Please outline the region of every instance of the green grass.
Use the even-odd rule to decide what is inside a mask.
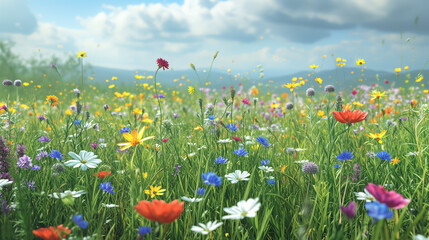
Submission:
[[[386,98],[380,99],[380,109],[393,108],[393,112],[376,118],[377,108],[372,109],[368,95],[361,90],[357,98],[366,104],[358,109],[369,112],[367,120],[349,127],[336,121],[332,114],[337,106],[335,98],[338,94],[317,90],[310,104],[304,93],[290,94],[285,98],[276,97],[261,90],[258,96],[249,95],[245,92],[232,98],[228,90],[212,92],[202,98],[202,109],[199,103],[200,94],[188,95],[185,86],[170,90],[164,90],[162,127],[157,113],[159,105],[154,95],[154,88],[140,86],[126,90],[132,94],[122,99],[113,94],[121,89],[109,89],[104,85],[88,86],[92,83],[85,78],[84,102],[90,106],[80,114],[65,115],[65,111],[77,99],[72,89],[81,85],[79,76],[72,81],[59,81],[53,76],[40,89],[37,82],[19,89],[20,103],[28,105],[31,109],[24,109],[12,101],[17,98],[14,86],[1,86],[2,100],[17,111],[3,113],[0,133],[6,141],[11,141],[10,171],[15,181],[11,187],[3,188],[3,198],[16,205],[9,215],[0,214],[0,239],[35,239],[31,230],[63,224],[70,228],[74,237],[92,236],[96,239],[136,239],[138,226],[151,226],[153,232],[145,237],[152,239],[161,238],[163,225],[148,220],[138,214],[133,207],[141,200],[153,200],[144,192],[150,185],[161,186],[166,189],[165,195],[155,197],[168,202],[183,196],[196,197],[196,190],[201,187],[207,188],[203,201],[196,203],[185,203],[183,212],[179,218],[168,226],[164,239],[409,239],[416,234],[429,235],[428,194],[428,150],[429,139],[428,107],[424,108],[426,96],[419,90],[401,89],[399,94],[407,99],[417,99],[418,105],[413,107],[402,102],[394,103]],[[375,222],[367,214],[363,201],[357,201],[353,192],[362,192],[369,183],[387,185],[386,189],[395,191],[412,200],[404,209],[395,210],[393,219]],[[92,151],[103,161],[97,168],[83,171],[79,168],[66,167],[64,172],[54,174],[53,164],[71,159],[67,153],[72,151],[77,153],[81,150]],[[239,220],[221,220],[227,213],[222,209],[236,205],[239,201],[258,197],[261,205],[256,217]],[[140,145],[129,148],[129,153],[117,153],[117,144],[125,141],[119,130],[125,126],[135,129],[146,127],[145,136],[156,136]],[[224,177],[219,187],[204,185],[201,174],[210,171],[222,177],[238,169],[251,173],[250,180],[232,184]],[[40,171],[23,170],[17,167],[15,150],[18,143],[26,145],[26,154],[32,158],[33,163],[42,167]],[[190,231],[191,226],[216,220],[224,224],[209,235],[203,236]],[[69,202],[47,197],[52,193],[66,190],[85,190],[86,194]],[[240,157],[232,152],[240,147],[241,142],[218,143],[219,139],[231,138],[237,136],[244,140],[249,137],[253,143],[243,146],[250,154]],[[397,165],[367,156],[367,152],[379,152],[383,150],[400,159]],[[340,205],[346,205],[352,201],[357,202],[357,216],[349,221],[340,210]],[[62,161],[48,157],[38,161],[34,159],[42,147],[47,153],[57,149],[65,156]],[[302,172],[300,160],[309,160],[319,165],[318,174],[310,175]],[[284,116],[270,116],[269,106],[272,101],[280,102]],[[82,214],[89,225],[87,229],[81,229],[71,220],[75,214]],[[153,123],[142,122],[132,111],[136,108],[144,109]],[[47,95],[55,95],[61,99],[56,109],[43,102]],[[265,173],[257,168],[263,159],[268,159],[275,172]],[[364,135],[388,130],[382,144]],[[345,150],[353,152],[354,158],[344,162],[337,161],[336,156]],[[362,170],[358,181],[351,181],[350,176],[356,163],[360,164]],[[98,186],[103,182],[110,182],[114,188],[115,194],[104,193]],[[112,171],[111,175],[102,180],[91,175],[102,170]],[[267,148],[255,141],[257,136],[265,136],[272,146]],[[233,132],[223,127],[220,121],[225,125],[229,123],[239,124],[239,132]],[[99,124],[99,130],[82,128],[89,121]],[[214,160],[220,156],[230,159],[227,165],[216,164]],[[91,148],[90,144],[104,138],[105,147]],[[210,114],[220,118],[217,124],[211,125],[206,119]],[[284,103],[295,101],[293,110],[284,110]],[[344,105],[353,101],[349,94],[342,94]],[[27,180],[35,181],[35,189],[30,189],[23,183]],[[37,140],[43,135],[52,139],[49,143],[41,143]],[[36,118],[43,113],[49,120],[49,124]],[[324,111],[327,118],[318,117],[317,107]],[[293,154],[287,153],[287,148],[304,149]],[[277,182],[271,186],[266,182],[270,175]],[[252,104],[247,106],[240,102],[246,96]],[[120,205],[113,208],[102,207],[102,203]],[[176,163],[180,164],[179,174],[174,176]],[[123,116],[111,114],[118,107]],[[207,103],[214,103],[215,107],[206,111]],[[103,104],[111,105],[111,110],[103,110]],[[371,124],[369,119],[378,120],[379,125]],[[301,90],[318,83],[307,83]],[[160,142],[161,138],[170,138],[167,143]],[[73,124],[74,120],[83,121],[77,126]],[[354,133],[362,125],[365,130]],[[407,121],[399,121],[399,117],[406,117]],[[180,116],[176,120],[172,113],[176,113]],[[341,169],[333,168],[340,162]],[[202,131],[193,129],[202,125]],[[6,121],[13,123],[6,128]],[[257,96],[258,104],[252,103]],[[153,82],[146,80],[153,87]]]

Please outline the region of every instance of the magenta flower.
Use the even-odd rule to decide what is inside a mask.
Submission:
[[[347,217],[347,218],[351,219],[355,217],[356,215],[356,205],[354,201],[352,201],[347,207],[341,206],[341,210]]]
[[[157,64],[160,69],[162,67],[164,71],[166,69],[164,68],[169,69],[169,65],[167,61],[161,58],[158,58],[157,60]]]
[[[406,206],[410,201],[410,199],[406,199],[400,194],[392,190],[393,191],[388,191],[382,186],[381,185],[377,186],[373,183],[369,183],[365,188],[378,202],[386,204],[389,208],[398,209],[400,209]]]

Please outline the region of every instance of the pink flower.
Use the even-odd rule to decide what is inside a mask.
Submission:
[[[352,90],[351,94],[354,95],[358,94],[358,91],[356,90]]]
[[[169,69],[169,65],[167,61],[161,58],[158,58],[157,60],[157,64],[160,69],[162,67],[164,71],[166,69],[164,68]]]
[[[243,103],[247,105],[250,105],[250,103],[248,99],[247,98],[243,98],[242,100],[242,104]]]
[[[382,186],[381,185],[377,186],[373,183],[369,183],[365,188],[378,202],[386,204],[389,208],[398,209],[400,209],[406,206],[410,201],[410,199],[406,199],[400,194],[392,190],[393,191],[388,191]]]
[[[169,139],[170,138],[164,138],[166,139],[161,139],[162,142],[166,143]]]
[[[241,141],[243,140],[239,137],[232,136],[230,137],[236,141]]]

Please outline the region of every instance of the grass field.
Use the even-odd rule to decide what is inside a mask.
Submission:
[[[410,239],[429,235],[429,195],[428,174],[429,118],[428,94],[421,74],[406,83],[406,87],[392,88],[390,84],[365,76],[364,62],[356,61],[361,68],[362,84],[346,90],[325,84],[317,76],[317,66],[311,66],[314,73],[301,79],[285,79],[284,88],[272,89],[245,85],[245,80],[236,81],[222,89],[210,89],[210,77],[194,84],[177,84],[176,88],[165,89],[157,81],[168,68],[168,62],[154,59],[154,70],[150,77],[135,76],[138,84],[117,89],[114,76],[107,84],[91,84],[91,76],[83,73],[85,57],[81,52],[77,66],[66,78],[60,66],[45,67],[48,77],[38,74],[31,78],[2,83],[1,90],[0,171],[1,181],[0,239],[59,239],[63,237],[70,239],[195,239]],[[397,81],[405,81],[406,69],[397,70]]]

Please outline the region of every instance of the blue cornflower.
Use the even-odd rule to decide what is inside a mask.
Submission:
[[[270,162],[268,159],[264,159],[266,160],[261,160],[261,165],[264,166],[268,165]]]
[[[341,165],[340,164],[336,164],[335,166],[334,164],[334,168],[338,168],[337,169],[341,168]]]
[[[269,141],[265,138],[261,136],[257,137],[257,140],[258,142],[266,147],[269,147],[270,145]]]
[[[221,156],[215,159],[216,164],[217,163],[220,164],[224,164],[228,162],[228,159]]]
[[[197,194],[201,196],[203,196],[204,195],[206,190],[204,189],[206,188],[198,188],[197,190]]]
[[[390,219],[393,217],[393,213],[386,204],[377,202],[378,201],[373,201],[375,202],[369,202],[365,203],[365,207],[369,216],[374,218],[375,220],[379,220],[386,219],[384,218]]]
[[[101,189],[112,194],[115,193],[113,190],[114,187],[110,185],[110,182],[105,182],[107,183],[101,183],[100,185],[100,189]]]
[[[245,149],[244,151],[244,147],[240,147],[239,149],[235,150],[234,151],[235,154],[239,156],[243,156],[248,154],[248,153]]]
[[[215,121],[216,117],[212,115],[210,115],[209,114],[208,119],[213,121],[214,119]]]
[[[382,152],[377,152],[376,155],[376,157],[380,158],[382,160],[386,160],[391,161],[391,155],[386,151],[380,151]]]
[[[227,124],[227,128],[231,130],[232,131],[236,131],[239,129],[233,124]]]
[[[124,128],[120,129],[121,134],[130,132],[130,128],[126,127],[122,127]]]
[[[81,120],[75,120],[74,123],[76,125],[80,125],[81,124]]]
[[[50,157],[58,159],[63,159],[63,157],[61,153],[62,152],[60,152],[57,150],[52,150],[52,151],[49,155]]]
[[[159,95],[158,93],[158,97],[161,98],[165,98],[165,95],[160,93]]]
[[[74,215],[73,220],[80,228],[85,229],[88,227],[88,222],[84,220],[83,221],[83,216],[79,214],[80,215]]]
[[[41,167],[37,165],[33,165],[31,169],[32,170],[40,170],[41,168]]]
[[[275,184],[275,180],[274,179],[270,179],[266,182],[270,185],[274,185]]]
[[[143,226],[138,228],[138,235],[139,233],[140,237],[144,237],[147,234],[151,233],[151,229],[152,231],[151,227]]]
[[[352,151],[349,152],[345,151],[341,153],[342,154],[337,155],[337,160],[342,161],[349,160],[353,158],[355,156],[352,153]]]
[[[211,172],[206,172],[208,173],[202,173],[202,177],[204,181],[205,184],[210,185],[220,186],[222,177],[218,177],[215,173]]]

